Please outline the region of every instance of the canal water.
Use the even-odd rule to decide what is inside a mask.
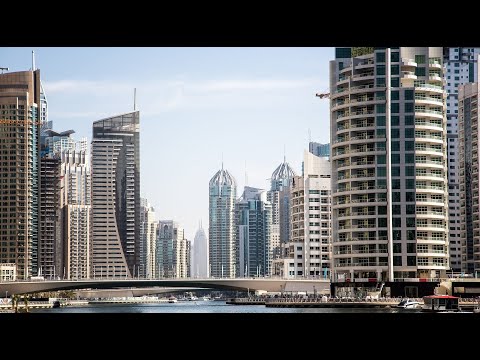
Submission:
[[[413,312],[416,310],[388,309],[350,309],[328,308],[270,308],[263,305],[233,305],[227,304],[223,301],[184,301],[186,302],[168,303],[128,304],[91,304],[74,307],[70,306],[58,308],[44,309],[32,309],[31,313],[382,313]]]

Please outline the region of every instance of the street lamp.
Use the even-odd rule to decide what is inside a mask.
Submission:
[[[8,298],[8,291],[6,291],[6,298]]]

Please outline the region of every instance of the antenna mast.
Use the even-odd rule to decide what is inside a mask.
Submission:
[[[136,88],[134,88],[134,111],[136,111]]]

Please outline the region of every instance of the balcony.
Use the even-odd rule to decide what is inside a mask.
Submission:
[[[417,67],[417,64],[413,59],[403,58],[401,60],[401,66],[404,67]]]
[[[417,77],[414,72],[410,71],[402,71],[402,75],[403,79],[411,79],[416,80],[417,78]]]

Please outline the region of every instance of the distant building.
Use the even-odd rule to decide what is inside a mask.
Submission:
[[[310,142],[309,145],[309,152],[316,156],[321,157],[329,157],[330,155],[330,143],[324,144],[314,142]]]
[[[156,253],[157,231],[158,223],[155,218],[155,209],[148,203],[147,199],[141,198],[140,204],[140,235],[141,239],[140,246],[140,277],[152,278],[155,277],[156,271]]]
[[[475,82],[459,86],[458,101],[459,99],[459,152],[460,214],[460,225],[461,231],[460,235],[462,259],[462,272],[469,274],[480,275],[480,188],[479,183],[480,177],[479,132],[479,127],[478,114],[480,109],[479,104],[479,82]]]
[[[271,239],[272,216],[272,205],[267,200],[267,194],[265,190],[245,186],[242,196],[236,201],[235,208],[236,238],[238,248],[237,253],[237,277],[262,277],[271,275],[271,266],[274,250]]]
[[[450,267],[452,272],[457,273],[472,270],[471,262],[462,269],[462,253],[461,228],[460,224],[461,218],[461,209],[459,163],[459,108],[459,86],[465,84],[477,82],[478,70],[478,56],[480,53],[480,48],[454,47],[444,47],[443,49],[445,72],[444,76],[445,80],[445,87],[447,94],[446,109],[447,125],[447,146],[448,174],[449,224],[449,234]]]
[[[236,275],[236,259],[235,228],[234,211],[236,196],[236,182],[234,178],[228,171],[224,169],[222,163],[222,169],[218,171],[212,178],[209,183],[209,271],[210,277],[219,278],[223,277],[234,278]]]
[[[93,125],[92,155],[92,274],[96,277],[102,276],[115,277],[139,276],[140,254],[140,150],[139,127],[139,112],[137,111],[95,121]]]
[[[192,254],[192,262],[191,273],[192,277],[199,278],[208,278],[208,240],[204,230],[200,221],[200,225],[195,235],[192,247],[193,247]]]
[[[272,220],[271,239],[273,251],[272,256],[272,260],[283,258],[286,253],[286,245],[290,238],[290,194],[289,187],[291,180],[296,175],[284,157],[284,160],[275,170],[272,174],[271,181],[271,185],[270,189],[267,193],[267,200],[272,204]]]
[[[190,260],[186,257],[190,255],[190,246],[184,236],[184,229],[179,227],[178,223],[171,220],[162,220],[158,222],[157,235],[156,264],[157,278],[185,278],[189,276],[189,270]]]

